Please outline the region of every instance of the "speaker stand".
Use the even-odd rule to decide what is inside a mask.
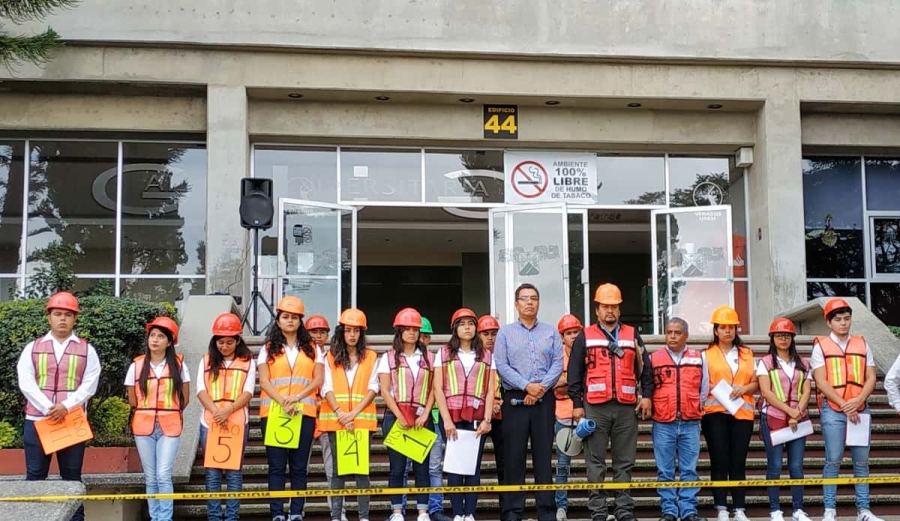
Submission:
[[[251,297],[244,311],[242,319],[242,326],[248,326],[252,335],[257,336],[261,335],[263,331],[267,331],[275,320],[275,314],[272,307],[259,290],[258,264],[259,260],[259,228],[253,228],[253,255],[252,278],[252,288]],[[257,309],[258,301],[268,312],[270,318],[263,330],[258,329],[258,316]],[[252,314],[252,327],[250,324],[250,318]]]

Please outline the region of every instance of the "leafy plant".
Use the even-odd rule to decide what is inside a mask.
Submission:
[[[18,431],[11,425],[8,422],[0,421],[0,449],[7,448],[11,448],[16,446],[19,438]]]
[[[49,27],[43,33],[32,36],[12,36],[4,31],[0,32],[0,61],[8,68],[26,62],[41,65],[49,61],[50,54],[53,50],[63,46],[63,42],[58,33]],[[74,7],[76,0],[0,0],[0,18],[8,20],[16,24],[31,20],[41,20],[54,10],[60,8]]]
[[[26,297],[31,298],[47,297],[59,291],[71,291],[77,279],[74,273],[74,260],[83,254],[73,244],[63,243],[59,241],[53,241],[49,245],[34,252],[31,256],[31,261],[41,262],[35,269],[24,292]]]
[[[90,446],[133,446],[133,438],[128,427],[131,411],[129,404],[122,398],[115,395],[106,399],[96,407],[96,412],[90,419],[94,432],[95,438],[90,442]]]

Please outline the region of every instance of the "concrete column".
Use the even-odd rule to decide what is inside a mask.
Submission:
[[[208,197],[206,214],[207,220],[206,269],[207,293],[221,292],[248,297],[245,291],[244,272],[250,254],[245,248],[247,233],[241,226],[238,210],[240,201],[240,179],[249,176],[250,151],[247,127],[248,105],[245,86],[219,85],[209,85],[207,93],[207,124],[208,172],[207,181]]]
[[[779,78],[772,82],[769,96],[758,113],[754,162],[748,174],[750,212],[748,246],[750,250],[750,267],[753,316],[752,332],[763,334],[775,315],[806,302],[806,275],[802,178],[801,161],[802,157],[800,104],[791,75],[786,73],[784,78]]]

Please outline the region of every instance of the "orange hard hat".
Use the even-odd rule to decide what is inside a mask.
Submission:
[[[416,310],[412,308],[403,308],[396,315],[393,323],[393,327],[403,327],[422,328],[422,318],[420,313]]]
[[[327,320],[324,316],[320,315],[311,315],[306,319],[305,324],[305,328],[308,330],[321,329],[330,330],[330,326]]]
[[[477,315],[471,309],[467,308],[460,308],[452,315],[451,322],[451,328],[459,320],[463,318],[471,318],[477,322]]]
[[[790,319],[785,318],[781,318],[776,318],[771,324],[768,333],[771,335],[777,333],[789,333],[796,336],[796,329],[793,323]]]
[[[714,309],[710,323],[718,325],[740,325],[740,320],[738,314],[731,306],[724,305]]]
[[[607,305],[619,305],[622,301],[622,297],[620,289],[616,285],[609,283],[598,286],[595,292],[594,301],[596,303]]]
[[[58,309],[67,310],[77,314],[80,312],[79,304],[75,296],[68,292],[63,291],[54,294],[49,299],[45,309],[48,313],[53,309]]]
[[[297,297],[288,295],[282,298],[276,307],[276,312],[281,312],[281,311],[298,315],[302,317],[304,314],[305,309],[303,301]]]
[[[178,338],[179,328],[177,324],[173,319],[164,316],[156,317],[156,318],[145,326],[146,333],[149,335],[151,329],[155,327],[168,331],[173,336],[173,344],[178,344]]]
[[[571,314],[565,314],[559,321],[557,326],[559,333],[572,329],[583,329],[583,325],[577,317]]]
[[[484,331],[499,330],[500,326],[499,322],[493,316],[489,315],[484,315],[478,319],[477,326],[477,331]]]
[[[222,313],[215,318],[212,327],[212,334],[215,336],[237,336],[242,334],[243,330],[240,317],[232,313]]]
[[[339,319],[339,323],[346,326],[354,326],[366,330],[367,328],[367,318],[364,312],[356,308],[348,308],[342,312]]]
[[[843,299],[839,298],[835,298],[828,301],[825,306],[824,311],[824,315],[827,317],[828,314],[835,310],[843,308],[851,308],[849,303]]]

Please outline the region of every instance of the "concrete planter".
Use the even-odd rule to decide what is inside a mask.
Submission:
[[[85,452],[83,474],[142,473],[142,468],[138,452],[135,447],[88,447]],[[25,458],[24,449],[1,449],[0,454],[0,476],[17,475],[25,475]],[[50,475],[59,474],[56,458],[52,459],[50,471]]]

